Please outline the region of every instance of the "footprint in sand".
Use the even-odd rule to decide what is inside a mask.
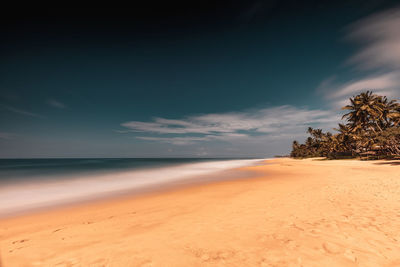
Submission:
[[[353,251],[349,249],[346,249],[346,250],[343,255],[345,258],[353,262],[356,262],[357,260],[357,259]]]
[[[331,254],[339,254],[341,252],[341,248],[337,245],[329,242],[324,242],[326,243],[322,243],[324,244],[322,245],[325,251]]]
[[[22,243],[30,240],[28,239],[23,239],[21,240],[13,241],[12,244],[18,243]]]

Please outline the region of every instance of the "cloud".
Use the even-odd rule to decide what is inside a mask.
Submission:
[[[3,108],[9,111],[19,114],[33,117],[42,118],[44,117],[38,114],[34,113],[19,109],[6,105],[2,105]]]
[[[141,136],[135,137],[138,139],[150,141],[155,141],[177,145],[185,145],[194,144],[198,142],[209,141],[217,140],[224,141],[231,141],[235,139],[249,138],[249,135],[245,134],[231,133],[223,133],[225,134],[215,135],[207,135],[199,137],[186,136],[184,137],[155,137]]]
[[[13,138],[15,135],[10,133],[4,132],[0,132],[0,139],[4,139],[8,140]]]
[[[359,50],[347,60],[347,63],[357,71],[360,78],[351,80],[346,82],[336,82],[334,78],[330,78],[322,82],[318,88],[318,91],[322,91],[327,99],[336,107],[341,106],[345,103],[348,98],[363,91],[368,90],[393,98],[400,97],[400,17],[400,8],[397,7],[368,17],[348,26],[346,39],[360,45]]]
[[[330,79],[323,81],[317,90],[324,92],[326,98],[336,107],[341,107],[348,104],[348,98],[352,96],[360,93],[367,90],[384,95],[388,97],[395,98],[400,96],[400,72],[393,71],[389,73],[373,75],[367,76],[361,79],[357,79],[348,81],[343,83],[336,83],[334,80]]]
[[[127,133],[130,131],[126,130],[112,130],[113,132],[120,133]]]
[[[359,69],[391,68],[400,69],[400,36],[399,32],[400,26],[400,6],[368,17],[357,22],[350,26],[347,38],[362,45],[362,48],[353,56],[349,59],[349,63],[356,65]]]
[[[152,137],[140,136],[136,138],[139,139],[149,141],[155,141],[159,142],[168,143],[175,145],[186,145],[193,144],[199,141],[208,141],[211,139],[207,136],[203,137]]]
[[[47,102],[47,104],[53,107],[57,108],[62,109],[66,108],[66,105],[54,99],[49,99]]]
[[[283,106],[237,112],[218,113],[189,116],[179,119],[154,118],[151,122],[133,121],[127,122],[120,124],[131,132],[142,133],[146,133],[146,136],[140,135],[135,138],[150,141],[155,141],[177,145],[184,145],[207,141],[219,141],[226,142],[251,140],[266,136],[271,139],[289,138],[305,130],[309,125],[330,129],[334,127],[338,121],[338,116],[334,113],[330,111],[320,110],[312,110],[305,108],[298,108],[287,105]]]

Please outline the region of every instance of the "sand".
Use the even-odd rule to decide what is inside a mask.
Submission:
[[[276,159],[263,166],[248,167],[245,171],[250,171],[249,178],[194,186],[136,197],[129,197],[87,204],[8,219],[0,220],[0,249],[2,266],[225,266],[400,266],[400,162],[341,160],[335,161]]]

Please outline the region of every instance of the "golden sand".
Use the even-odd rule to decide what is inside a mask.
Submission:
[[[209,266],[400,266],[400,164],[381,161],[364,162],[353,160],[341,160],[333,161],[276,159],[263,166],[249,167],[252,178],[199,185],[142,196],[104,201],[14,218],[0,221],[0,253],[2,266]]]

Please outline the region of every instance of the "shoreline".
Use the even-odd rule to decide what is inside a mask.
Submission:
[[[236,171],[242,167],[261,164],[268,159],[247,159],[243,160],[230,160],[193,162],[162,166],[139,168],[121,171],[114,171],[77,174],[73,176],[51,176],[38,179],[19,181],[15,184],[5,184],[0,190],[0,219],[49,210],[56,210],[63,207],[74,206],[92,202],[105,201],[125,196],[139,196],[154,192],[160,192],[176,188],[222,180],[243,178],[247,175]],[[28,200],[23,197],[29,195]]]
[[[285,159],[272,159],[268,164],[243,168],[252,178],[219,181],[152,193],[136,197],[128,197],[92,203],[8,219],[0,221],[0,253],[3,267],[15,266],[19,264],[53,266],[58,264],[92,266],[284,266],[291,264],[297,266],[394,266],[400,263],[400,204],[400,175],[397,167],[389,162],[375,161],[363,162],[352,160],[321,161]]]

